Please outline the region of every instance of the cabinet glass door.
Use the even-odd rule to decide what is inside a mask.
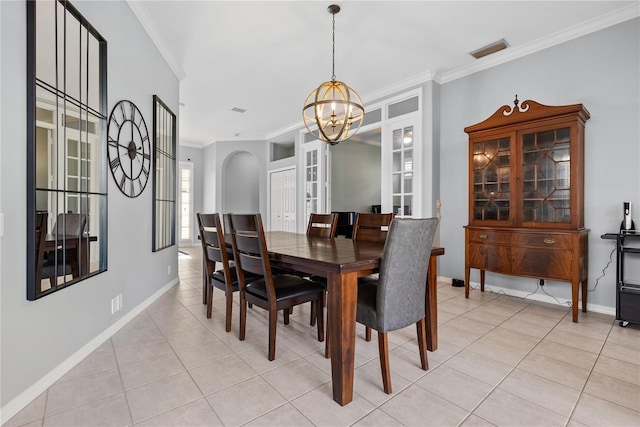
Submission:
[[[508,221],[511,215],[510,192],[510,174],[511,170],[510,163],[510,147],[511,137],[506,137],[473,143],[473,175],[472,212],[474,220],[493,220]]]
[[[522,138],[523,143],[522,190],[522,213],[524,222],[544,222],[567,223],[571,221],[570,139],[570,127],[548,130],[524,134]]]

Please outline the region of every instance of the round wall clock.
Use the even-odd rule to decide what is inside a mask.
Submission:
[[[121,100],[114,107],[110,115],[108,125],[108,159],[112,175],[120,191],[127,196],[133,198],[139,196],[145,189],[150,172],[151,158],[151,153],[149,137],[145,121],[140,111],[133,102],[126,100]]]

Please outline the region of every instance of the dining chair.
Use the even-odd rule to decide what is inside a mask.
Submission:
[[[207,318],[212,318],[213,291],[214,287],[219,289],[225,292],[226,306],[225,323],[226,333],[231,330],[233,300],[233,293],[239,290],[238,277],[235,266],[231,265],[222,225],[221,226],[220,215],[217,213],[206,214],[198,212],[197,217],[204,262],[205,266],[206,283],[205,292],[207,308]],[[222,268],[216,271],[216,263],[222,264]],[[246,278],[253,280],[259,277],[252,275]]]
[[[388,232],[389,226],[394,217],[393,213],[382,214],[366,213],[357,213],[354,225],[352,239],[358,241],[364,241],[384,243]]]
[[[389,226],[394,217],[393,213],[384,214],[378,213],[357,213],[356,216],[352,238],[355,241],[376,242],[385,243],[388,232]],[[371,341],[371,328],[367,327],[365,331],[367,341]],[[377,270],[374,270],[374,274],[377,274]]]
[[[271,361],[275,359],[276,334],[278,311],[282,310],[285,324],[289,324],[289,309],[293,306],[309,302],[314,306],[321,302],[324,291],[322,286],[308,279],[290,274],[272,274],[272,270],[266,243],[261,214],[230,214],[230,219],[232,246],[238,275],[240,292],[240,340],[245,340],[247,303],[251,303],[268,311],[269,315],[268,335],[269,339],[268,350],[268,359]],[[324,333],[323,310],[316,310],[317,316],[317,336],[319,341],[324,341]],[[263,277],[251,282],[247,280],[248,273]]]
[[[307,236],[325,238],[335,238],[338,224],[338,213],[333,213],[327,214],[311,213],[310,216],[307,229]],[[311,276],[310,279],[325,287],[325,293],[323,294],[322,307],[326,306],[326,289],[327,285],[326,278],[318,276]],[[310,314],[310,324],[311,326],[315,325],[316,319],[317,316],[312,307]]]
[[[338,222],[338,215],[334,213],[326,214],[312,213],[311,212],[307,229],[307,235],[313,237],[334,238],[336,234]]]
[[[390,372],[387,333],[416,323],[418,344],[422,370],[428,370],[426,339],[425,298],[427,273],[432,244],[438,223],[437,217],[427,219],[394,219],[390,225],[381,260],[378,278],[371,276],[359,279],[356,321],[378,331],[378,344],[384,391],[389,395],[392,391]]]

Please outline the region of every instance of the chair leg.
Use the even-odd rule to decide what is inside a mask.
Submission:
[[[386,394],[391,394],[392,390],[390,373],[389,362],[389,356],[387,334],[382,332],[378,332],[379,355],[382,374],[383,386]]]
[[[321,300],[316,302],[312,302],[312,307],[317,307],[315,308],[317,319],[316,318],[317,327],[318,341],[322,342],[325,340],[324,321],[324,311],[321,306]]]
[[[209,284],[207,284],[206,289],[206,294],[207,314],[207,318],[211,318],[212,316],[212,303],[213,303],[212,299],[213,293],[213,288],[214,287]]]
[[[330,333],[330,326],[329,321],[330,317],[329,312],[329,308],[327,304],[327,321],[325,339],[325,358],[330,359],[331,357]]]
[[[272,362],[275,358],[275,354],[277,323],[277,310],[269,310],[269,337],[268,360]],[[288,312],[288,308],[284,310]]]
[[[418,343],[421,362],[421,367],[424,371],[429,369],[428,362],[427,350],[426,335],[426,325],[425,318],[421,318],[416,324],[417,328],[417,339]]]
[[[313,326],[316,324],[317,312],[317,305],[313,302],[311,302],[310,319],[310,325]]]
[[[225,292],[226,300],[226,332],[230,332],[231,330],[232,315],[233,299],[233,293],[230,289]]]
[[[290,313],[289,308],[284,308],[286,309],[283,309],[284,320],[284,324],[287,325],[289,325],[289,315]]]
[[[241,341],[245,340],[246,324],[246,317],[247,305],[246,298],[241,291],[240,300],[240,317],[239,336],[239,340]]]
[[[372,331],[370,327],[366,326],[365,329],[365,340],[367,341],[371,341],[371,337]]]

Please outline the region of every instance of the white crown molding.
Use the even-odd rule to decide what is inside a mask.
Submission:
[[[628,6],[616,10],[604,15],[576,25],[567,29],[557,32],[523,45],[509,48],[483,58],[469,65],[462,66],[453,70],[443,73],[439,83],[443,84],[472,74],[534,53],[542,50],[623,22],[640,16],[640,2],[636,2]]]
[[[179,144],[179,146],[194,148],[202,148],[209,144],[207,144],[193,141],[180,141]]]
[[[437,81],[439,80],[439,72],[436,70],[428,70],[419,74],[401,81],[397,82],[382,89],[367,95],[363,99],[364,103],[367,104],[387,97],[398,92],[404,91],[413,86],[420,85],[432,80]]]
[[[143,27],[150,37],[152,41],[156,46],[176,77],[180,81],[186,76],[185,72],[170,52],[168,48],[165,40],[161,34],[157,29],[155,22],[147,10],[143,5],[144,2],[136,0],[126,0],[126,2],[134,13]]]
[[[433,81],[439,84],[443,84],[508,62],[556,45],[594,32],[612,26],[640,16],[640,1],[639,1],[609,13],[574,26],[518,47],[512,47],[475,61],[471,64],[459,67],[450,71],[444,72],[437,70],[429,70],[391,85],[362,97],[365,105],[377,100],[385,98],[399,92],[405,91],[412,87]],[[296,122],[266,134],[263,139],[270,140],[290,132],[297,132],[304,128],[304,122]]]

